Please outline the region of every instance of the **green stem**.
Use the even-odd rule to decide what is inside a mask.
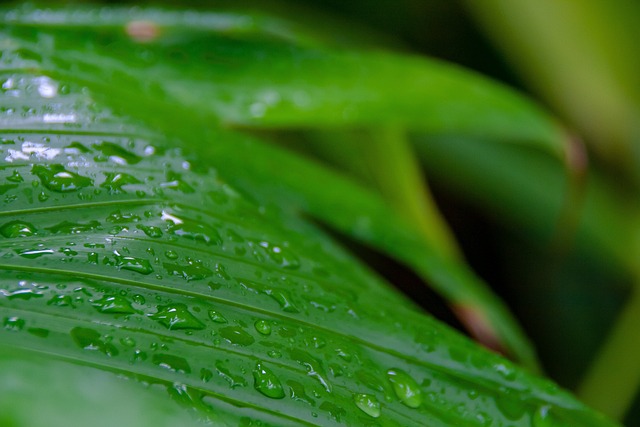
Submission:
[[[611,333],[578,390],[577,395],[586,403],[615,419],[622,419],[632,403],[640,384],[640,289],[634,289],[630,299],[617,320]]]

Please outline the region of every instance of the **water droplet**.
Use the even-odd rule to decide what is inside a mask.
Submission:
[[[178,254],[174,251],[172,250],[168,250],[166,251],[165,252],[165,256],[169,259],[174,260],[178,258]]]
[[[268,368],[262,362],[258,362],[253,370],[254,386],[260,393],[270,398],[277,399],[281,399],[285,397],[285,394],[281,383],[277,376]]]
[[[82,176],[67,170],[60,164],[53,164],[49,166],[38,165],[32,166],[32,173],[37,176],[45,187],[52,191],[64,193],[78,190],[87,186],[91,186],[93,182],[90,178]]]
[[[187,374],[191,372],[191,368],[187,361],[182,357],[166,354],[157,353],[152,355],[152,363],[163,368],[179,373],[185,373]]]
[[[208,314],[210,318],[213,322],[224,324],[224,323],[228,323],[227,319],[220,313],[215,310],[210,310],[209,309]]]
[[[340,422],[342,417],[347,413],[345,409],[330,402],[326,401],[320,405],[320,409],[327,411],[330,415],[335,421]]]
[[[71,307],[75,308],[75,306],[73,298],[69,295],[54,295],[48,302],[47,300],[47,305],[62,307]]]
[[[115,194],[126,193],[126,191],[122,188],[127,185],[139,184],[142,182],[130,174],[122,173],[105,172],[105,181],[101,184],[99,186],[106,189],[110,194]]]
[[[270,335],[271,333],[271,326],[267,321],[263,320],[257,320],[254,324],[256,331],[263,335]]]
[[[136,154],[123,148],[119,145],[105,141],[100,144],[93,144],[92,147],[101,152],[104,157],[94,159],[97,161],[101,161],[108,160],[120,165],[133,164],[137,164],[143,159]]]
[[[242,328],[238,326],[230,326],[219,329],[220,336],[229,342],[235,345],[244,346],[248,346],[254,343],[255,339]]]
[[[163,235],[162,231],[159,227],[151,226],[137,225],[137,228],[143,231],[148,237],[155,238],[159,238]]]
[[[308,353],[302,350],[294,348],[290,352],[291,357],[307,369],[307,374],[318,381],[325,389],[329,394],[331,391],[331,385],[328,380],[326,373],[320,361],[316,359]]]
[[[15,183],[19,183],[24,181],[24,179],[21,175],[17,170],[14,170],[11,176],[7,177],[7,181],[13,182]]]
[[[140,217],[133,213],[124,212],[123,214],[121,210],[117,210],[111,213],[104,219],[108,222],[116,224],[122,224],[136,222],[140,221]]]
[[[26,237],[34,235],[37,231],[34,225],[23,221],[16,220],[5,223],[0,228],[0,232],[4,237],[9,238]]]
[[[356,406],[368,415],[374,418],[378,418],[381,413],[381,407],[380,403],[375,396],[368,394],[354,394],[354,401]]]
[[[312,398],[307,395],[302,384],[292,380],[286,382],[289,387],[290,396],[293,400],[303,402],[312,406],[315,406],[315,402]]]
[[[387,371],[387,376],[393,387],[395,394],[402,403],[411,408],[416,408],[420,406],[422,402],[421,390],[415,380],[405,372],[399,369],[391,369]]]
[[[126,336],[128,337],[124,337],[119,340],[120,342],[123,346],[132,348],[136,346],[136,341],[132,337]]]
[[[222,244],[222,240],[216,229],[209,225],[186,218],[178,218],[172,215],[171,215],[168,221],[167,232],[182,237],[192,240],[202,242],[208,245],[218,244]]]
[[[204,368],[203,367],[200,371],[200,377],[201,381],[205,382],[209,382],[213,377],[213,373],[211,370]]]
[[[104,296],[101,298],[92,302],[92,304],[98,311],[103,313],[118,314],[132,314],[137,312],[132,306],[130,301],[122,296],[116,295],[112,295],[110,296]]]
[[[186,194],[194,193],[195,191],[192,187],[183,180],[181,175],[173,171],[169,171],[166,175],[166,181],[160,184],[160,188],[176,190]]]
[[[76,345],[85,350],[94,351],[98,351],[110,357],[117,356],[119,353],[116,347],[102,339],[100,333],[92,329],[79,327],[76,327],[71,330],[70,334]]]
[[[300,266],[300,262],[297,256],[289,249],[283,245],[275,245],[265,241],[261,241],[256,243],[268,257],[273,262],[283,268],[290,269],[298,269]]]
[[[257,293],[261,293],[269,296],[277,302],[283,311],[291,313],[297,313],[300,311],[295,305],[291,296],[288,291],[277,288],[271,287],[256,283],[247,281],[242,281],[241,285],[250,291]]]
[[[121,270],[127,270],[135,272],[140,274],[147,275],[154,271],[150,263],[147,259],[130,256],[123,256],[118,251],[114,251],[116,263],[115,265]]]
[[[77,234],[94,230],[100,228],[100,222],[93,220],[84,224],[75,222],[64,221],[58,224],[51,227],[45,228],[50,232],[55,234],[60,233],[73,234]]]
[[[163,267],[169,275],[181,277],[188,282],[205,279],[213,275],[213,272],[199,263],[191,262],[185,265],[169,263],[163,263]]]
[[[40,338],[44,338],[48,337],[49,333],[50,333],[49,330],[42,328],[29,328],[28,327],[27,332],[35,336]]]
[[[513,394],[510,390],[506,390],[500,394],[496,399],[496,405],[500,411],[507,419],[512,421],[516,421],[522,418],[525,414],[527,410],[526,404]]]
[[[16,332],[21,331],[25,325],[25,321],[22,319],[18,317],[12,316],[8,317],[5,317],[3,323],[4,328],[11,331]]]
[[[219,376],[228,382],[230,388],[233,389],[242,386],[246,386],[247,384],[246,380],[242,376],[234,375],[226,368],[220,362],[216,362],[216,369]]]
[[[50,249],[31,248],[31,249],[18,250],[14,251],[19,255],[25,258],[30,259],[35,259],[45,255],[50,255],[55,253],[54,250]]]
[[[157,321],[166,327],[171,330],[184,329],[204,329],[205,325],[196,318],[188,309],[184,304],[179,303],[177,304],[165,305],[157,306],[158,312],[148,316]]]

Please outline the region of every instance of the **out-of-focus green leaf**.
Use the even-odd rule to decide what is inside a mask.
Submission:
[[[551,0],[492,0],[466,2],[498,46],[502,47],[524,76],[566,117],[576,126],[589,141],[596,144],[596,148],[619,168],[623,166],[636,178],[640,156],[638,146],[640,135],[638,116],[640,109],[640,62],[637,43],[640,33],[637,23],[640,18],[640,4],[634,0],[559,2]]]
[[[132,88],[132,79],[145,82],[135,88],[161,105],[184,105],[215,122],[237,126],[281,128],[286,127],[341,128],[359,126],[377,126],[385,122],[429,132],[479,136],[495,140],[532,144],[562,156],[565,138],[555,121],[529,100],[501,85],[466,70],[434,60],[386,52],[313,49],[287,44],[246,39],[232,39],[210,34],[195,33],[180,38],[164,37],[159,33],[145,44],[137,44],[122,31],[101,31],[99,26],[92,31],[66,31],[59,27],[53,40],[59,55],[51,70],[64,71],[65,62],[79,77],[93,81],[99,80],[120,96],[119,87]],[[33,28],[45,28],[47,23],[23,18],[11,11],[7,17],[14,26],[20,23],[23,33],[30,34]],[[157,18],[157,11],[150,14],[149,23]],[[135,18],[142,21],[144,15]]]
[[[327,203],[310,201],[308,193],[291,191],[288,177],[299,176],[286,156],[231,132],[190,129],[197,121],[175,121],[188,113],[184,110],[173,118],[142,109],[144,92],[130,110],[136,118],[181,125],[186,143],[201,135],[210,137],[191,149],[144,124],[111,112],[85,89],[90,61],[78,61],[79,75],[55,68],[48,57],[61,48],[52,33],[37,32],[35,44],[25,43],[7,30],[0,39],[2,91],[0,101],[2,203],[0,233],[0,299],[3,326],[0,337],[3,348],[14,347],[137,377],[176,391],[184,404],[201,409],[199,415],[229,411],[232,424],[306,425],[484,425],[489,419],[496,425],[612,425],[551,383],[530,375],[495,354],[486,351],[424,315],[303,218],[289,214],[286,208],[271,209],[270,203],[299,198],[297,206],[318,207],[322,216],[329,215]],[[342,220],[339,211],[331,211],[337,222],[365,237],[403,241],[403,236],[358,222],[353,203]],[[357,187],[333,177],[338,202]],[[375,198],[363,192],[363,210],[376,207]],[[114,90],[111,97],[139,88],[139,84]],[[241,189],[265,205],[253,203],[233,188]],[[312,181],[312,194],[322,195],[320,181]],[[309,165],[308,173],[332,179]],[[106,74],[113,61],[100,62]],[[281,168],[262,174],[270,163]],[[43,390],[52,390],[53,383],[39,383]],[[193,107],[176,104],[172,111]],[[262,186],[242,187],[243,182]]]
[[[504,145],[485,144],[472,140],[457,138],[435,138],[415,137],[414,142],[421,159],[432,176],[465,199],[481,207],[504,223],[525,231],[527,235],[537,239],[539,244],[549,245],[553,242],[565,204],[568,191],[568,183],[561,164],[548,156]],[[613,186],[598,175],[597,171],[591,171],[585,186],[584,200],[581,205],[575,238],[578,245],[583,245],[632,272],[637,268],[634,231],[637,227],[639,206],[636,201],[621,189]]]
[[[82,426],[107,427],[117,425],[150,425],[159,427],[194,426],[206,425],[187,411],[167,401],[167,391],[155,387],[145,386],[140,382],[128,381],[111,373],[79,365],[74,365],[53,360],[47,356],[9,349],[4,346],[0,356],[0,424],[4,427],[59,427]],[[172,391],[176,399],[181,391],[177,384]],[[220,411],[217,421],[224,420],[224,414]]]

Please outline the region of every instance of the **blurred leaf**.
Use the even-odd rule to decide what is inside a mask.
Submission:
[[[561,156],[564,149],[564,136],[555,122],[532,102],[505,87],[466,70],[434,60],[385,52],[314,49],[274,42],[226,38],[207,33],[196,33],[179,38],[157,35],[145,44],[135,44],[131,38],[119,32],[104,32],[99,25],[93,32],[58,28],[51,42],[56,45],[55,71],[60,72],[67,68],[81,78],[93,83],[100,82],[126,100],[131,94],[118,92],[121,87],[131,88],[134,80],[142,83],[135,89],[153,99],[155,108],[169,108],[177,103],[190,106],[192,111],[215,122],[238,126],[278,128],[291,127],[335,128],[377,126],[384,122],[424,131],[486,137],[494,140],[533,144]],[[21,19],[19,13],[10,12],[4,19],[12,23],[14,34],[32,34],[32,27],[47,27],[46,22]],[[149,22],[157,18],[157,11],[150,15]]]
[[[637,23],[640,16],[640,4],[633,0],[626,0],[569,2],[516,0],[491,0],[482,2],[468,1],[468,5],[498,46],[502,47],[521,73],[553,106],[573,123],[590,142],[618,168],[625,167],[636,179],[640,157],[638,115],[640,111],[640,59],[637,43],[640,33]]]

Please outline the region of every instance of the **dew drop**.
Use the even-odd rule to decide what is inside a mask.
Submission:
[[[38,177],[43,185],[50,190],[53,191],[62,193],[75,191],[85,187],[91,186],[93,182],[90,178],[82,176],[67,170],[60,164],[53,164],[49,166],[39,165],[34,165],[32,168],[32,173]]]
[[[154,271],[150,263],[147,259],[130,256],[123,256],[118,251],[114,251],[116,263],[115,265],[121,270],[127,270],[135,272],[140,274],[147,275]]]
[[[157,313],[149,315],[150,318],[157,321],[170,330],[187,329],[194,329],[199,330],[205,328],[205,325],[196,318],[188,309],[185,304],[177,303],[178,304],[163,305],[157,306]]]
[[[0,228],[0,232],[4,237],[9,238],[26,237],[34,235],[37,231],[34,225],[20,220],[16,220],[5,223]]]
[[[374,418],[378,418],[381,413],[381,407],[380,403],[375,396],[368,394],[354,394],[354,401],[357,407],[365,413],[370,416]]]
[[[178,258],[178,254],[174,251],[172,250],[168,250],[166,251],[165,252],[165,256],[169,259],[174,260]]]
[[[204,368],[203,367],[200,371],[200,377],[201,381],[205,382],[209,382],[213,377],[213,373],[211,370]]]
[[[329,394],[331,391],[331,385],[328,380],[326,373],[320,361],[316,359],[308,353],[299,349],[295,348],[290,351],[290,356],[296,361],[302,365],[307,369],[307,375],[317,380],[325,389]]]
[[[155,238],[159,238],[163,235],[162,231],[159,227],[151,226],[137,225],[137,228],[143,231],[148,237]],[[169,252],[171,251],[166,251]]]
[[[291,380],[286,382],[289,387],[290,398],[296,401],[303,402],[312,406],[316,404],[314,400],[306,394],[304,387],[301,383]]]
[[[121,173],[105,172],[105,181],[101,184],[99,186],[106,189],[110,194],[115,194],[126,193],[126,191],[122,188],[127,185],[139,184],[142,182],[135,177],[129,174]]]
[[[163,267],[169,275],[181,277],[188,282],[205,279],[213,275],[213,272],[199,263],[191,262],[185,265],[169,263],[163,263]]]
[[[70,335],[77,346],[85,350],[94,351],[98,351],[110,357],[117,356],[119,353],[116,347],[102,339],[100,333],[92,329],[79,327],[71,329]]]
[[[187,361],[181,357],[167,354],[157,353],[152,355],[152,363],[160,367],[179,373],[185,373],[187,374],[191,372],[191,368]]]
[[[405,372],[399,369],[389,369],[387,372],[387,376],[393,387],[395,394],[402,403],[411,408],[416,408],[420,406],[422,402],[421,390],[415,380]]]
[[[5,317],[3,323],[4,328],[7,330],[15,332],[19,332],[20,331],[24,328],[25,322],[24,320],[18,317],[14,316],[9,316],[11,317]]]
[[[246,381],[242,376],[234,375],[226,368],[219,362],[216,363],[216,368],[218,375],[226,381],[231,389],[235,389],[235,388],[248,385]]]
[[[256,331],[263,335],[270,335],[271,333],[271,326],[267,321],[263,320],[257,320],[254,324]]]
[[[220,336],[232,344],[242,346],[248,346],[254,343],[255,339],[242,328],[238,326],[230,326],[219,329]]]
[[[110,296],[105,296],[99,299],[92,302],[93,307],[97,309],[99,312],[113,314],[132,314],[137,312],[132,306],[130,301],[122,296],[116,295],[112,295]]]
[[[276,375],[268,368],[262,362],[258,362],[253,370],[254,386],[260,393],[270,398],[277,399],[281,399],[285,397],[284,390],[280,381]]]
[[[227,319],[220,313],[215,310],[209,310],[208,313],[210,319],[214,322],[223,324],[228,323]]]

